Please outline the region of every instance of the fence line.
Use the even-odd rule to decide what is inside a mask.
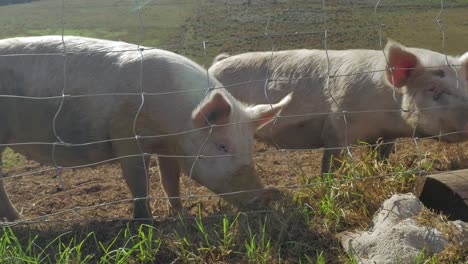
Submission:
[[[335,106],[340,107],[330,88],[330,80],[334,78],[368,74],[378,74],[386,70],[373,70],[348,74],[332,74],[328,45],[330,33],[349,32],[356,29],[350,29],[338,31],[329,31],[327,13],[329,9],[325,0],[317,1],[321,7],[323,31],[309,32],[292,32],[276,33],[270,32],[271,15],[266,14],[267,20],[262,34],[222,38],[213,40],[206,39],[204,22],[202,22],[202,40],[185,44],[184,46],[195,45],[201,45],[203,50],[204,65],[208,65],[208,44],[245,39],[266,38],[271,46],[271,55],[267,65],[270,65],[276,48],[274,38],[302,35],[323,35],[324,52],[326,53],[327,65],[326,76],[310,76],[306,78],[271,78],[268,70],[264,79],[238,83],[228,86],[210,87],[210,74],[206,69],[207,83],[207,88],[178,91],[155,92],[153,93],[145,92],[143,87],[145,51],[157,49],[153,47],[145,47],[141,46],[144,34],[144,24],[141,9],[149,5],[171,5],[171,3],[159,3],[140,5],[138,0],[133,0],[138,19],[138,34],[141,40],[135,45],[136,49],[92,52],[79,52],[68,49],[65,34],[65,11],[66,7],[65,0],[61,0],[61,31],[63,52],[59,53],[29,54],[0,54],[0,58],[22,56],[63,56],[63,84],[61,95],[41,97],[1,94],[0,98],[22,99],[29,100],[60,100],[52,122],[53,131],[55,138],[55,142],[24,142],[2,143],[0,147],[9,147],[29,145],[40,145],[51,146],[52,167],[35,171],[10,175],[0,180],[6,181],[24,177],[32,177],[52,171],[56,171],[57,181],[73,208],[66,209],[45,215],[11,223],[7,222],[0,223],[0,227],[39,223],[62,222],[75,221],[68,219],[52,220],[48,219],[70,213],[75,213],[82,217],[81,212],[102,207],[145,199],[154,200],[168,200],[172,198],[178,198],[188,200],[199,198],[207,199],[224,195],[261,192],[262,189],[215,194],[197,195],[193,194],[192,174],[197,162],[201,159],[219,158],[245,155],[248,153],[240,153],[208,156],[202,154],[208,141],[211,137],[213,129],[219,127],[234,126],[262,120],[258,119],[246,122],[238,122],[221,125],[211,125],[191,130],[161,135],[140,135],[137,131],[137,121],[145,104],[145,98],[152,96],[160,96],[196,92],[204,92],[204,97],[209,96],[210,91],[253,83],[264,83],[263,88],[265,98],[270,106],[275,103],[268,93],[268,86],[270,82],[293,81],[308,79],[319,79],[324,81],[324,86]],[[188,194],[170,198],[161,196],[124,199],[101,203],[90,206],[78,206],[74,201],[69,189],[65,184],[62,171],[90,167],[127,158],[141,157],[146,175],[146,183],[149,189],[148,163],[146,159],[152,156],[181,159],[186,158],[194,159],[188,175]],[[67,98],[101,97],[99,96],[134,96],[140,99],[139,107],[133,118],[132,136],[128,137],[98,140],[80,143],[67,142],[62,139],[56,124]],[[138,92],[131,93],[71,94],[67,90],[67,67],[70,57],[81,54],[114,53],[123,53],[125,52],[138,52],[140,56]],[[439,107],[430,107],[414,109],[372,109],[356,111],[351,111],[344,109],[338,111],[302,113],[291,115],[279,115],[274,117],[273,124],[270,129],[270,136],[278,150],[266,150],[265,154],[280,154],[290,164],[290,159],[286,154],[291,152],[312,151],[322,151],[317,149],[282,149],[274,138],[274,129],[277,121],[290,118],[337,115],[342,117],[345,130],[345,146],[324,148],[324,150],[344,150],[355,168],[356,164],[352,152],[356,149],[409,142],[414,143],[420,163],[424,158],[418,142],[427,139],[435,139],[445,136],[466,133],[462,130],[445,133],[441,133],[437,136],[417,137],[364,145],[352,145],[348,138],[348,117],[353,114],[409,112],[450,108],[451,105]],[[117,141],[134,141],[138,147],[138,154],[119,156],[98,162],[73,166],[61,166],[56,159],[56,149],[60,147],[73,148],[114,142]],[[141,144],[141,140],[184,135],[201,130],[207,130],[208,134],[195,155],[173,155],[144,152]],[[331,179],[331,182],[336,183],[392,178],[405,173],[421,175],[428,172],[423,169],[419,168],[414,170],[362,177],[358,175],[348,179]],[[377,25],[369,25],[368,28],[379,28],[379,45],[388,65],[388,59],[384,49],[383,32],[386,25],[378,20],[379,10],[399,5],[382,5],[381,0],[377,0],[375,5],[373,14]],[[445,25],[441,19],[445,9],[444,0],[441,0],[439,13],[435,21],[441,33],[442,44],[442,52],[446,54],[446,38]],[[294,190],[304,188],[311,188],[330,183],[322,181],[306,184],[299,184],[273,187],[283,190]],[[462,87],[456,68],[463,65],[452,65],[446,55],[446,64],[426,68],[437,68],[443,66],[450,66],[457,75],[457,88]],[[269,209],[241,213],[263,213],[274,212],[279,209]],[[198,0],[199,6],[197,12],[204,15],[203,6],[204,0]],[[181,47],[181,45],[162,45],[163,48],[176,47]],[[207,217],[223,217],[227,214],[220,214]],[[111,220],[129,220],[125,218],[115,218]],[[180,4],[188,4],[192,2],[180,2]],[[298,208],[291,208],[285,210],[295,210]],[[394,86],[394,100],[397,101],[395,94]],[[171,219],[171,217],[165,217],[161,219]],[[204,115],[205,121],[210,120]],[[126,5],[111,5],[120,7]]]

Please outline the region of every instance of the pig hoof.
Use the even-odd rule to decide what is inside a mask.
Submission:
[[[154,224],[154,220],[151,216],[150,218],[135,218],[130,221],[133,223],[135,223],[141,225],[152,225]]]
[[[22,215],[15,211],[14,212],[3,214],[0,215],[0,222],[3,222],[1,221],[6,220],[8,222],[13,222],[18,221],[25,220],[25,219]]]

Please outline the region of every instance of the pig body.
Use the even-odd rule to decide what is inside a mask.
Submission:
[[[198,182],[218,194],[263,188],[253,169],[251,154],[254,130],[268,122],[249,122],[279,112],[282,105],[273,110],[269,105],[252,107],[247,107],[236,100],[224,89],[208,89],[221,86],[219,82],[198,65],[186,58],[164,50],[143,48],[133,44],[70,36],[64,37],[64,44],[61,36],[44,36],[0,40],[0,152],[7,146],[35,161],[64,168],[78,167],[113,159],[121,164],[124,177],[135,199],[134,208],[134,218],[151,218],[151,213],[148,201],[148,186],[147,169],[149,156],[141,153],[156,154],[161,174],[161,182],[168,197],[179,197],[179,174],[184,172]],[[0,217],[12,221],[20,217],[9,200],[0,177]],[[237,204],[243,204],[256,199],[261,192],[225,195],[226,199]],[[179,198],[171,198],[170,203],[176,211],[182,206]],[[229,123],[241,123],[235,126]]]
[[[274,103],[287,93],[294,92],[291,104],[281,113],[284,117],[257,132],[256,137],[281,148],[326,148],[322,162],[322,172],[329,172],[330,157],[339,155],[342,148],[358,141],[374,142],[380,138],[387,142],[399,137],[444,135],[440,139],[451,142],[465,141],[468,137],[463,131],[467,129],[468,117],[468,53],[459,58],[452,57],[425,49],[407,48],[390,40],[384,51],[370,50],[294,50],[271,52],[253,52],[233,56],[219,55],[209,70],[229,91],[236,98],[249,104],[261,104]],[[382,150],[381,156],[389,155],[392,145],[387,145]]]

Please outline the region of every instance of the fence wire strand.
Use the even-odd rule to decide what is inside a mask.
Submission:
[[[146,104],[145,99],[155,96],[183,95],[189,93],[203,93],[202,103],[208,99],[213,91],[219,89],[239,89],[246,85],[260,83],[266,100],[272,110],[274,102],[269,89],[272,83],[306,80],[323,80],[324,90],[332,101],[337,110],[331,111],[300,113],[287,115],[275,114],[269,128],[269,135],[276,149],[269,149],[261,152],[266,155],[275,155],[279,153],[286,163],[290,176],[299,175],[292,160],[287,154],[292,153],[323,151],[333,153],[345,152],[351,163],[352,178],[344,177],[331,180],[333,184],[369,180],[388,179],[392,180],[402,174],[412,174],[420,177],[429,172],[422,166],[427,157],[422,148],[421,141],[428,139],[439,139],[445,136],[464,134],[464,130],[448,132],[433,136],[422,136],[417,134],[417,128],[413,128],[413,137],[388,141],[383,137],[384,142],[357,145],[350,141],[350,118],[355,114],[412,112],[450,109],[451,105],[413,109],[371,109],[361,110],[343,109],[334,94],[336,83],[332,79],[363,75],[384,74],[385,69],[362,71],[340,74],[338,69],[333,73],[330,55],[331,38],[340,33],[357,31],[357,28],[349,27],[345,29],[332,30],[329,25],[329,9],[325,0],[314,1],[320,9],[321,21],[317,22],[323,29],[318,31],[306,31],[276,32],[272,29],[275,17],[279,12],[270,10],[268,6],[255,8],[255,12],[262,11],[260,15],[266,23],[258,22],[264,31],[259,34],[247,34],[211,39],[207,31],[207,16],[211,15],[203,8],[210,3],[202,0],[196,0],[198,6],[196,10],[201,30],[201,40],[174,44],[163,44],[159,48],[143,46],[145,29],[143,9],[175,4],[186,5],[194,3],[182,1],[176,3],[166,2],[146,2],[141,5],[139,0],[132,0],[132,4],[96,5],[88,5],[82,6],[70,3],[70,7],[87,8],[114,8],[133,7],[138,19],[138,41],[134,49],[128,49],[90,52],[76,51],[67,47],[65,21],[65,0],[61,0],[61,41],[63,52],[57,53],[26,53],[0,54],[0,58],[6,58],[28,56],[60,56],[63,60],[63,86],[59,95],[39,97],[15,94],[0,94],[1,99],[45,100],[57,100],[58,106],[52,120],[52,129],[55,140],[50,142],[1,142],[0,147],[51,146],[51,167],[38,166],[39,170],[27,171],[30,167],[14,168],[15,174],[6,173],[2,165],[1,183],[22,178],[32,178],[55,172],[56,180],[71,207],[44,215],[32,217],[14,222],[0,222],[0,227],[42,223],[88,221],[84,212],[95,209],[143,200],[149,201],[179,199],[191,204],[196,199],[208,199],[222,195],[258,193],[265,189],[259,189],[216,194],[195,194],[195,170],[200,159],[213,159],[249,155],[249,153],[239,153],[220,155],[205,155],[204,150],[213,136],[214,129],[221,127],[239,126],[248,122],[258,122],[264,119],[236,122],[219,125],[210,123],[209,118],[202,113],[208,126],[190,130],[178,131],[168,134],[140,135],[138,129],[138,121]],[[73,99],[92,97],[121,97],[139,98],[138,108],[132,120],[132,136],[75,143],[61,137],[60,130],[63,126],[59,121],[66,103]],[[108,163],[131,158],[141,159],[145,176],[147,196],[102,202],[86,206],[78,205],[65,181],[63,172],[83,168],[89,168]],[[138,91],[130,92],[73,94],[68,89],[69,62],[74,55],[123,53],[136,51],[140,56],[137,80]],[[144,89],[145,52],[160,49],[178,49],[182,47],[201,47],[203,64],[206,68],[206,88],[191,88],[181,91],[163,91],[151,92]],[[236,41],[255,40],[264,38],[271,48],[264,80],[260,79],[213,87],[209,68],[209,45]],[[322,37],[326,60],[326,76],[315,76],[278,78],[270,70],[277,49],[283,43],[275,38],[287,38],[301,36]],[[284,149],[275,139],[274,133],[279,121],[290,118],[314,117],[325,116],[330,120],[341,120],[344,130],[344,146],[326,146],[320,150],[311,148]],[[363,176],[359,174],[353,151],[370,147],[389,146],[394,144],[413,144],[418,158],[416,169],[371,176]],[[149,157],[188,159],[192,162],[188,174],[188,182],[186,194],[176,197],[150,196]],[[134,142],[138,150],[137,154],[122,155],[92,163],[69,166],[60,165],[59,147],[68,149],[124,141]],[[143,140],[183,136],[200,131],[206,131],[206,135],[196,153],[192,155],[177,153],[166,154],[148,151],[142,145]],[[378,32],[378,45],[388,67],[390,64],[384,45],[384,32],[393,25],[382,22],[379,16],[386,9],[401,6],[414,7],[406,4],[392,4],[387,1],[376,0],[373,9],[373,23],[364,27]],[[441,50],[445,55],[447,45],[446,26],[442,18],[446,7],[444,0],[440,0],[440,9],[435,20],[441,35]],[[293,184],[273,187],[285,191],[316,188],[327,183],[323,181],[304,184]],[[457,79],[457,90],[462,88],[457,69],[460,65],[452,65],[447,54],[445,64],[425,68],[428,69],[449,66],[454,72]],[[227,0],[224,7],[227,14],[232,12],[235,4]],[[279,209],[269,209],[246,212],[246,214],[272,212]],[[393,99],[397,103],[398,88],[393,85]],[[78,218],[59,218],[70,213],[75,214]],[[206,217],[223,217],[227,214],[212,214]],[[112,220],[129,220],[129,218],[112,218]],[[177,218],[157,216],[165,220]],[[308,176],[320,178],[321,174]],[[298,210],[298,208],[289,208],[284,210]],[[393,68],[389,67],[393,79]]]

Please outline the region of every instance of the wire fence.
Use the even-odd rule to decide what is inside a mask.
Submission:
[[[439,139],[446,136],[461,135],[467,132],[461,129],[432,135],[419,136],[415,128],[412,138],[407,138],[363,145],[359,145],[348,137],[352,128],[349,123],[353,115],[373,113],[398,113],[403,112],[416,114],[422,111],[444,111],[453,107],[449,105],[394,109],[378,108],[343,109],[334,94],[337,88],[334,80],[344,77],[355,77],[385,73],[386,69],[372,69],[342,74],[332,67],[330,56],[332,39],[340,33],[349,33],[363,29],[351,26],[344,28],[329,29],[337,22],[352,23],[352,19],[341,18],[333,14],[365,10],[369,18],[364,28],[377,33],[377,39],[371,39],[380,49],[385,60],[389,63],[385,49],[385,32],[389,25],[381,21],[381,15],[391,9],[405,9],[430,8],[439,10],[432,23],[440,32],[440,52],[447,54],[447,20],[451,24],[462,22],[444,16],[446,8],[464,8],[468,3],[461,1],[414,3],[383,1],[307,1],[307,11],[316,15],[304,23],[320,25],[321,29],[314,31],[292,31],[280,27],[272,21],[291,19],[299,8],[301,1],[226,1],[222,2],[205,0],[191,1],[135,1],[98,4],[68,2],[60,0],[60,32],[62,53],[10,53],[0,50],[0,59],[33,56],[59,57],[63,59],[62,73],[63,85],[60,94],[47,96],[19,95],[4,93],[0,94],[1,101],[12,100],[37,101],[45,104],[50,101],[59,102],[52,121],[53,141],[0,142],[0,148],[51,147],[51,162],[48,167],[43,166],[14,168],[14,173],[0,179],[12,189],[21,189],[14,182],[20,179],[32,181],[35,177],[54,174],[54,179],[68,205],[66,209],[51,210],[37,215],[29,215],[15,222],[1,222],[2,226],[57,222],[72,222],[90,220],[84,213],[89,210],[100,209],[106,210],[111,206],[143,200],[166,202],[170,199],[179,198],[188,203],[198,203],[220,195],[261,193],[264,189],[245,190],[218,194],[201,194],[194,190],[196,184],[192,179],[193,170],[201,159],[221,159],[229,157],[244,157],[250,155],[249,151],[214,155],[203,155],[206,145],[212,138],[213,130],[219,128],[234,129],[246,123],[257,123],[259,119],[235,122],[161,134],[144,135],[139,133],[138,121],[149,100],[154,97],[179,96],[201,93],[206,99],[212,91],[227,89],[231,91],[255,84],[263,86],[264,100],[273,108],[277,98],[271,98],[269,88],[271,84],[283,82],[287,84],[300,81],[314,80],[323,83],[323,91],[329,95],[332,107],[339,111],[299,112],[275,115],[269,131],[273,147],[262,151],[262,155],[285,158],[290,168],[294,166],[287,153],[343,151],[356,168],[353,152],[365,148],[396,144],[405,146],[411,144],[415,147],[417,159],[421,164],[426,158],[420,146],[425,139]],[[145,53],[160,48],[183,53],[191,47],[197,47],[196,60],[208,69],[215,53],[210,48],[220,44],[250,41],[255,43],[261,38],[271,53],[264,78],[220,86],[211,86],[212,75],[206,70],[207,84],[204,88],[188,88],[184,90],[166,91],[162,90],[146,91],[144,85],[144,69]],[[67,185],[64,172],[101,165],[135,157],[140,158],[145,173],[146,185],[150,189],[150,157],[178,159],[190,159],[192,164],[187,172],[188,180],[182,194],[178,197],[154,196],[118,199],[102,202],[95,202],[91,205],[79,205],[71,187]],[[76,143],[61,137],[61,128],[57,123],[70,99],[99,98],[130,98],[137,103],[132,122],[132,136],[93,140]],[[67,15],[74,8],[89,10],[101,7],[111,12],[112,8],[129,8],[136,21],[136,40],[134,48],[118,50],[77,51],[67,45]],[[70,61],[76,56],[103,54],[127,54],[138,54],[139,64],[138,76],[135,76],[137,91],[102,93],[81,93],[70,89]],[[275,141],[275,127],[279,121],[297,118],[332,117],[341,118],[344,130],[344,146],[331,146],[324,148],[305,148],[285,149]],[[167,6],[177,6],[193,5],[193,12],[200,21],[199,30],[192,39],[176,44],[162,44],[157,47],[144,46],[146,30],[153,25],[146,24],[146,9]],[[274,76],[270,66],[279,47],[283,47],[293,37],[313,38],[323,45],[312,47],[302,44],[303,48],[316,48],[325,51],[325,75],[300,77]],[[57,148],[96,147],[113,142],[134,142],[138,150],[137,154],[117,156],[91,163],[63,167],[58,160]],[[145,152],[144,140],[178,138],[200,131],[208,131],[197,152],[189,155],[183,153]],[[228,36],[221,33],[212,37],[210,28],[215,26],[204,21],[212,21],[213,12],[208,9],[216,6],[228,16],[237,17],[237,21],[244,19],[254,19],[253,24],[264,32],[243,34],[242,23],[231,25],[238,28],[238,35]],[[370,176],[357,173],[351,177],[337,177],[331,181],[337,183],[397,177],[403,172],[395,172]],[[453,65],[450,58],[446,55],[446,64],[427,67],[427,70],[449,66],[456,76],[456,89],[466,89],[459,75],[459,69],[464,65]],[[313,188],[327,183],[323,181],[302,184],[298,181],[293,184],[272,186],[282,191],[292,191],[304,188]],[[418,166],[407,173],[422,175],[427,172],[423,167]],[[277,210],[272,208],[251,211],[246,213],[263,213]],[[299,176],[303,177],[320,177],[321,173],[317,170],[315,174]],[[393,87],[393,100],[398,103],[396,96],[398,88]],[[213,213],[206,217],[223,217],[226,213],[219,214]],[[157,219],[169,219],[164,215],[156,215]],[[113,220],[130,219],[119,217],[109,217]],[[398,26],[412,26],[400,22]],[[281,18],[281,12],[289,14]],[[235,46],[234,51],[240,51]],[[38,190],[24,190],[34,192]]]

